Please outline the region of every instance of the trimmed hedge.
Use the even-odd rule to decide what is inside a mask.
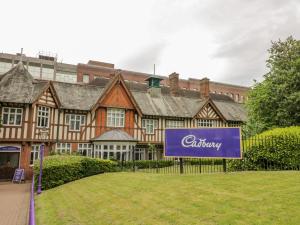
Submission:
[[[102,160],[80,156],[60,155],[46,156],[43,161],[43,166],[42,189],[44,190],[56,187],[63,184],[89,176],[98,174],[106,172],[112,172],[117,171],[117,163],[109,160]],[[39,171],[39,161],[37,160],[34,165],[34,171],[36,178],[38,177]],[[35,178],[37,186],[37,179]]]
[[[278,128],[264,132],[248,139],[244,141],[243,145],[244,147],[243,160],[230,160],[228,164],[228,168],[230,171],[243,170],[254,170],[271,169],[275,170],[288,169],[299,169],[300,165],[300,126],[294,127]]]
[[[139,161],[135,161],[135,166],[139,169],[156,168],[162,168],[172,166],[174,164],[173,161],[171,161],[165,160],[167,161],[161,160],[157,160],[159,161],[153,160],[137,160]],[[133,162],[131,161],[126,161],[128,162],[124,162],[123,165],[123,169],[132,169],[133,167]],[[122,164],[120,161],[119,163],[119,167],[122,168]]]

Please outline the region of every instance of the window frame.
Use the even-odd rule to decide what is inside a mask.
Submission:
[[[18,126],[18,127],[22,126],[23,118],[22,119],[23,115],[23,108],[15,107],[2,107],[2,125],[5,126]],[[12,114],[14,117],[14,123],[12,124],[10,124],[10,118]],[[7,115],[7,120],[8,124],[5,124],[4,121],[4,114]],[[17,120],[17,116],[20,116],[20,124],[16,124]],[[8,109],[8,112],[5,112],[5,109]],[[11,112],[14,108],[15,112]],[[16,112],[19,110],[21,110],[21,112]]]
[[[217,120],[209,119],[198,119],[197,122],[197,127],[215,127],[214,124],[215,126],[215,121]]]
[[[30,159],[29,165],[32,166],[34,165],[34,161],[39,159],[40,157],[40,151],[41,145],[37,144],[33,144],[32,146],[31,144]]]
[[[71,143],[56,143],[55,148],[55,152],[59,154],[70,154],[71,156],[72,151],[72,147]],[[65,152],[60,152],[63,150]]]
[[[50,122],[50,107],[39,105],[37,108],[37,128],[49,128]],[[41,126],[40,123],[39,117],[41,117],[41,121],[43,119],[47,119],[47,126]],[[47,117],[44,115],[39,115],[40,111],[40,109],[44,109],[43,108],[48,110],[47,112],[45,111],[41,111],[41,113],[47,113]]]
[[[81,126],[84,126],[86,121],[86,115],[80,114],[73,114],[67,113],[69,114],[65,114],[65,122],[69,127],[69,131],[80,132]],[[78,129],[76,129],[76,125],[77,121],[79,124],[77,125],[79,125]],[[72,122],[74,122],[74,127],[72,127]],[[79,116],[79,120],[78,118]]]
[[[117,108],[107,108],[106,113],[107,113],[106,118],[106,123],[107,127],[116,127],[120,128],[125,127],[125,115],[126,117],[125,109]],[[117,123],[118,120],[118,125]]]
[[[148,134],[153,135],[155,134],[155,130],[158,129],[158,120],[156,119],[152,119],[144,118],[146,119],[142,119],[142,128],[145,129],[145,133]],[[153,127],[150,129],[149,129],[152,125]],[[150,122],[151,120],[151,124]]]
[[[166,128],[184,128],[184,120],[166,120]],[[172,123],[174,124],[170,126],[170,123]]]

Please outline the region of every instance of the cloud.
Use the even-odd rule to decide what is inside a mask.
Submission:
[[[137,50],[130,55],[128,56],[120,62],[120,65],[127,69],[143,72],[147,72],[152,73],[153,71],[153,66],[154,64],[159,65],[161,58],[163,52],[167,45],[168,44],[164,41],[158,41]]]

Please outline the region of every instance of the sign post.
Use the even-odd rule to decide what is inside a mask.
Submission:
[[[174,129],[165,129],[165,149],[164,153],[165,157],[177,157],[182,158],[186,157],[193,158],[206,158],[237,159],[242,159],[241,146],[241,133],[240,128],[206,128]],[[226,172],[226,165],[224,164],[224,169]]]

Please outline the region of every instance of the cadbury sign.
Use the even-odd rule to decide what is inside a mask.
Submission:
[[[213,158],[241,158],[241,141],[240,128],[199,128],[195,129],[165,129],[165,157],[190,157]]]

